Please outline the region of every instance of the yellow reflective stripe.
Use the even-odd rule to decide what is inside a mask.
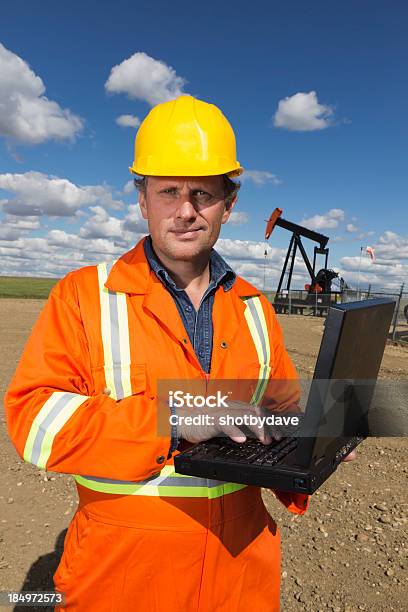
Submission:
[[[247,485],[243,484],[231,483],[226,483],[212,489],[208,489],[208,498],[214,498],[229,494],[245,488]]]
[[[136,483],[126,484],[119,484],[108,482],[101,482],[94,479],[76,475],[75,479],[77,483],[89,489],[99,492],[111,494],[140,496],[163,497],[202,497],[212,499],[241,490],[248,485],[229,483],[223,483],[214,487],[197,486],[184,486],[154,485]]]
[[[54,392],[44,404],[39,412],[36,416],[32,424],[26,443],[23,454],[24,460],[34,464],[43,469],[45,469],[52,450],[52,447],[55,437],[74,413],[89,397],[77,394],[66,392]]]
[[[251,404],[259,404],[262,400],[264,394],[268,384],[271,369],[270,366],[270,358],[271,356],[268,329],[261,302],[259,297],[245,298],[246,305],[245,316],[257,353],[259,365],[258,383],[250,401]]]
[[[105,286],[110,269],[114,264],[102,263],[97,266],[101,309],[101,331],[104,354],[104,368],[106,385],[111,391],[111,397],[116,400],[132,395],[130,368],[130,345],[127,300],[126,293],[109,291]]]

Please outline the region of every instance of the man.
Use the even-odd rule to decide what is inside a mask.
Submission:
[[[216,435],[222,427],[210,432],[182,426],[159,431],[158,421],[171,415],[157,400],[160,379],[200,380],[204,388],[215,379],[256,379],[256,402],[234,406],[243,413],[256,412],[269,379],[296,379],[296,373],[284,347],[280,328],[271,305],[253,286],[237,276],[212,248],[235,203],[237,187],[230,178],[243,172],[235,153],[235,138],[230,124],[216,107],[187,96],[154,107],[140,127],[136,139],[133,172],[143,178],[137,180],[142,215],[148,222],[150,235],[113,264],[102,263],[72,272],[56,285],[30,337],[5,399],[10,436],[22,458],[46,470],[75,474],[80,504],[67,532],[63,557],[54,578],[56,589],[66,593],[66,609],[87,612],[153,610],[161,612],[279,610],[280,558],[279,531],[263,505],[259,488],[175,475],[172,459],[182,443]],[[309,500],[306,495],[275,493],[291,512],[304,514]],[[246,440],[242,430],[232,427],[223,430],[239,443]],[[271,441],[267,433],[254,431],[265,444]]]

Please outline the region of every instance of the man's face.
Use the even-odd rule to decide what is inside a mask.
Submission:
[[[153,245],[158,256],[163,255],[172,260],[190,261],[209,253],[218,238],[222,224],[227,221],[235,202],[230,205],[227,210],[225,205],[224,184],[222,176],[210,176],[208,177],[148,177],[147,181],[146,192],[139,194],[139,201],[143,217],[148,221],[149,231],[152,237]]]

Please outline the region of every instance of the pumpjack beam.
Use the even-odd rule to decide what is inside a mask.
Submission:
[[[290,231],[294,234],[307,238],[319,244],[321,249],[325,248],[329,239],[329,237],[294,223],[281,218],[282,213],[282,209],[276,208],[268,220],[265,235],[265,239],[269,239],[270,236],[275,226],[281,227]]]

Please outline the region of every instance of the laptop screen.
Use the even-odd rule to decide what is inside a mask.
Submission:
[[[332,447],[339,446],[339,438],[357,435],[367,435],[367,416],[376,382],[395,307],[395,301],[383,298],[334,305],[329,310],[306,407],[305,422],[308,431],[316,432],[314,438],[304,438],[297,451],[297,458],[302,465],[309,465],[311,460],[315,463],[332,451]]]

